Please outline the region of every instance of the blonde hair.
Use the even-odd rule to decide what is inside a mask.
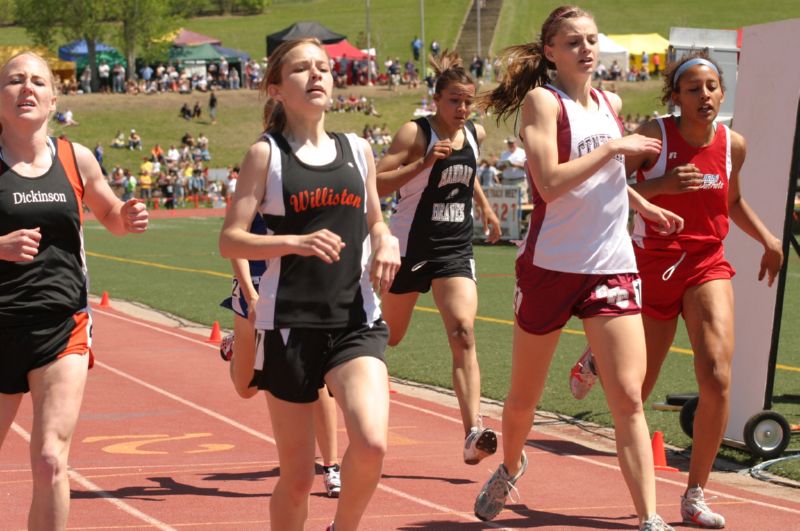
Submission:
[[[267,99],[263,109],[263,127],[265,132],[282,132],[286,125],[286,116],[282,104],[269,96],[268,89],[269,85],[276,85],[282,83],[281,69],[286,55],[296,47],[306,44],[314,45],[320,48],[327,57],[327,53],[321,42],[315,38],[303,38],[284,42],[278,46],[269,57],[267,69],[259,87],[259,94]]]
[[[45,67],[49,76],[51,89],[55,95],[57,91],[55,76],[52,70],[44,57],[32,50],[24,50],[13,55],[6,60],[0,67],[0,78],[7,72],[11,63],[18,58],[25,55],[29,55],[41,61]],[[0,123],[0,136],[2,133],[2,123]]]
[[[497,121],[510,116],[520,107],[527,92],[535,87],[544,85],[550,81],[550,71],[557,67],[544,56],[544,46],[550,44],[565,20],[586,17],[593,18],[590,13],[576,6],[566,5],[557,8],[552,11],[542,25],[538,41],[506,48],[500,54],[500,63],[507,65],[499,85],[491,91],[480,95],[478,99],[478,105],[483,111],[494,110],[497,115]]]

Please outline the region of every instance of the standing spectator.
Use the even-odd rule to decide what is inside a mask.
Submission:
[[[526,157],[525,151],[519,146],[516,137],[507,137],[506,142],[508,149],[502,152],[498,164],[498,168],[502,171],[501,180],[502,184],[517,186],[521,189],[521,198],[523,203],[529,203],[528,185],[525,171]]]
[[[415,61],[419,61],[421,51],[423,44],[422,40],[417,36],[415,36],[411,43],[412,53]]]
[[[97,161],[103,175],[106,176],[107,172],[103,164],[104,154],[104,150],[102,144],[98,141],[93,151],[94,156]]]
[[[83,71],[80,78],[80,83],[81,89],[84,94],[88,94],[92,92],[91,86],[92,78],[92,74],[91,69],[88,65]]]
[[[495,166],[497,159],[496,155],[492,155],[489,159],[485,158],[481,159],[477,172],[477,176],[482,187],[487,188],[495,186],[500,184],[499,171]]]
[[[661,68],[661,63],[660,54],[656,53],[657,54],[653,54],[652,62],[653,64],[653,74],[656,78],[660,76]]]
[[[646,51],[642,51],[641,56],[641,63],[643,75],[643,79],[649,78],[649,57]]]
[[[209,105],[208,103],[209,109],[209,115],[211,120],[211,124],[214,125],[217,123],[217,97],[214,89],[213,88],[210,90]]]
[[[105,60],[101,60],[98,66],[98,77],[100,85],[101,92],[106,93],[110,92],[111,88],[111,76],[110,78],[111,68]]]
[[[145,91],[148,91],[152,78],[154,71],[150,65],[146,64],[141,70],[140,68],[140,74],[141,78],[144,83],[145,87]]]
[[[123,183],[123,192],[122,201],[128,201],[134,198],[138,182],[136,178],[126,169],[125,171],[126,177]]]
[[[621,79],[622,75],[622,71],[620,66],[617,60],[613,60],[609,70],[610,80],[615,81]]]
[[[118,93],[125,93],[125,67],[119,63],[115,63],[113,70],[113,92]]]
[[[437,40],[433,39],[430,45],[431,52],[435,59],[439,56],[440,50],[440,45]]]
[[[236,67],[231,67],[229,75],[229,88],[232,90],[238,90],[240,87],[240,78],[238,70]]]

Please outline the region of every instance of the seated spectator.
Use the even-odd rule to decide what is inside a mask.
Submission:
[[[164,152],[162,148],[161,149],[160,144],[155,144],[151,151],[151,154],[154,159],[159,161],[163,161],[164,159]]]
[[[183,136],[181,140],[182,145],[192,147],[194,147],[195,143],[195,140],[193,136],[188,132],[186,132]]]
[[[209,139],[201,132],[197,140],[197,148],[199,149],[200,159],[204,161],[210,161],[211,157],[209,149]]]
[[[188,103],[184,102],[179,112],[179,116],[184,119],[187,120],[191,120],[192,116],[192,112],[189,106],[188,107]]]
[[[199,101],[196,101],[192,111],[192,118],[194,119],[198,119],[198,121],[201,117],[202,111]]]
[[[177,163],[180,159],[180,153],[177,148],[173,145],[171,145],[165,156],[165,159],[168,164],[172,164]]]
[[[57,122],[65,126],[69,126],[78,125],[79,123],[73,119],[73,115],[72,110],[68,109],[63,113],[56,112],[55,115]]]
[[[128,148],[131,150],[137,149],[141,151],[143,147],[142,144],[142,140],[140,136],[135,129],[132,129],[128,138]]]
[[[119,129],[113,140],[111,141],[110,146],[113,148],[123,148],[127,145],[125,137],[123,133]]]

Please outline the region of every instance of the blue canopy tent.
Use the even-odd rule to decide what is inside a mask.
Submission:
[[[58,53],[59,58],[66,61],[74,61],[77,66],[77,72],[80,73],[88,63],[88,46],[85,40],[77,40],[60,47]],[[111,65],[119,63],[127,68],[127,61],[117,49],[101,42],[97,42],[95,46],[97,62],[104,60]]]
[[[219,53],[226,58],[229,63],[244,62],[248,61],[250,59],[250,55],[243,51],[212,44],[211,46]]]

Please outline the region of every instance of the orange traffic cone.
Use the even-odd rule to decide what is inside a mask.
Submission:
[[[209,339],[208,338],[207,342],[212,343],[221,343],[221,339],[220,327],[218,321],[214,321]]]
[[[153,202],[152,209],[154,210],[158,210],[160,205],[159,202],[160,204],[159,198],[155,197],[157,198],[153,198]]]
[[[107,308],[110,307],[109,296],[107,291],[103,291],[99,307]]]
[[[391,385],[391,381],[387,374],[387,381],[389,389],[389,393],[392,394],[396,394],[396,391],[392,389]]]
[[[656,431],[653,436],[652,443],[652,449],[654,465],[655,470],[677,472],[678,469],[667,465],[663,437],[663,433],[659,431]]]

